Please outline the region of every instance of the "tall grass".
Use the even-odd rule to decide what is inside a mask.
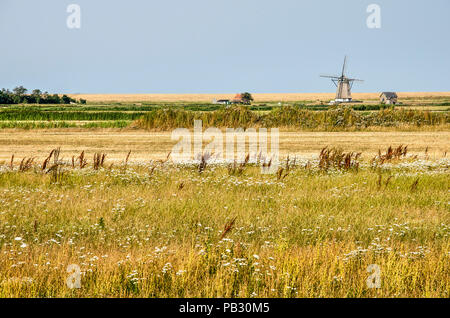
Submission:
[[[401,156],[376,170],[362,163],[359,169],[345,169],[347,153],[323,151],[320,160],[331,163],[323,170],[319,161],[307,166],[291,162],[282,165],[289,173],[280,178],[276,175],[261,175],[260,168],[248,164],[242,173],[229,174],[228,166],[209,166],[199,174],[196,166],[175,166],[166,161],[134,164],[124,157],[124,162],[116,167],[101,164],[103,155],[85,157],[83,151],[72,164],[64,154],[55,157],[55,151],[42,160],[57,161],[59,170],[42,169],[41,160],[30,161],[28,157],[0,164],[0,201],[3,205],[0,216],[0,297],[438,297],[449,298],[448,264],[450,228],[448,213],[448,177],[445,163],[430,165]],[[367,287],[368,267],[372,264],[379,265],[381,272],[381,285],[379,289]],[[81,289],[70,289],[66,283],[70,274],[66,269],[73,264],[80,267]],[[380,174],[386,180],[380,190]],[[403,165],[393,165],[396,159]],[[356,159],[351,156],[349,166]]]
[[[350,127],[363,128],[375,126],[392,127],[399,126],[404,124],[418,126],[446,125],[450,123],[450,117],[448,113],[400,109],[401,110],[387,109],[376,112],[360,113],[348,107],[339,107],[319,112],[291,106],[277,108],[267,113],[260,113],[254,112],[242,106],[224,108],[210,112],[196,112],[178,109],[160,109],[148,112],[135,122],[138,127],[149,129],[171,129],[179,127],[191,128],[196,119],[202,120],[204,126],[227,127],[290,127],[304,129],[319,129],[330,130]]]
[[[204,126],[227,127],[248,127],[256,125],[260,120],[260,116],[256,113],[251,111],[246,107],[232,107],[228,108],[222,108],[216,111],[208,112],[198,112],[169,108],[149,112],[135,122],[138,127],[150,129],[170,129],[180,127],[193,127],[194,120],[202,120]]]

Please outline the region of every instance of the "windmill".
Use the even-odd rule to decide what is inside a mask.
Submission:
[[[340,76],[326,75],[321,75],[319,77],[330,78],[337,88],[335,100],[330,102],[331,103],[355,102],[357,102],[352,100],[351,92],[351,88],[353,87],[354,82],[363,82],[363,80],[351,78],[346,77],[345,74],[347,61],[347,57],[345,57],[341,75]]]

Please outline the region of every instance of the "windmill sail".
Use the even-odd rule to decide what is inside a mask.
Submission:
[[[347,57],[345,55],[343,67],[342,69],[342,73],[341,76],[344,77],[345,70]]]

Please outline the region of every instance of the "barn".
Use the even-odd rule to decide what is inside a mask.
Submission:
[[[394,92],[382,92],[380,96],[380,102],[384,104],[397,104],[398,98],[397,94]]]

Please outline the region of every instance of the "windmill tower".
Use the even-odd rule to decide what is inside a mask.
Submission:
[[[341,75],[340,76],[326,75],[321,75],[319,77],[330,78],[337,88],[335,100],[330,102],[333,103],[353,102],[351,94],[351,89],[353,86],[354,82],[363,82],[363,80],[350,78],[346,77],[345,74],[347,57],[345,57]]]

